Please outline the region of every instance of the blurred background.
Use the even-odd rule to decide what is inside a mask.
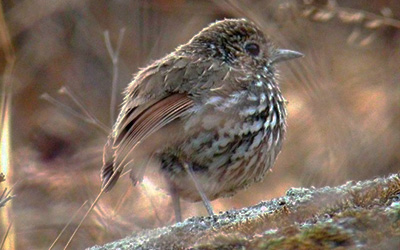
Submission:
[[[99,172],[102,164],[102,151],[108,131],[119,108],[110,103],[121,103],[123,90],[138,69],[170,52],[179,45],[186,42],[205,26],[216,20],[231,17],[245,17],[257,23],[280,47],[299,51],[305,54],[305,58],[280,64],[281,89],[289,104],[288,134],[281,153],[273,169],[264,180],[228,199],[219,199],[212,202],[215,212],[252,205],[261,201],[281,196],[291,187],[338,185],[350,180],[362,180],[399,172],[400,162],[400,7],[397,0],[324,1],[212,0],[146,0],[69,0],[2,0],[2,10],[16,58],[10,82],[12,102],[7,114],[10,119],[11,161],[6,177],[15,197],[1,209],[9,212],[7,224],[3,216],[1,238],[5,233],[9,222],[13,223],[5,246],[17,249],[42,249],[50,247],[64,227],[71,222],[55,245],[55,249],[62,249],[100,190]],[[103,195],[97,205],[84,222],[71,243],[70,249],[79,249],[112,241],[138,231],[174,223],[173,211],[167,193],[158,189],[149,178],[139,187],[133,187],[125,175],[112,191]],[[183,202],[183,218],[207,214],[202,205]],[[113,65],[104,37],[107,30],[114,51],[121,40],[117,66]],[[1,76],[6,70],[6,54],[3,49],[0,53]],[[113,80],[115,84],[115,101],[112,97]],[[7,94],[2,87],[2,98]],[[86,111],[94,117],[89,118]]]

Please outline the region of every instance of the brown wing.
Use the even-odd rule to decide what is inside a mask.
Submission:
[[[126,100],[122,110],[122,114],[118,120],[112,134],[110,136],[104,150],[102,171],[101,175],[103,188],[109,181],[106,191],[112,188],[121,173],[123,168],[129,161],[129,156],[138,143],[170,122],[178,118],[184,114],[186,110],[193,106],[193,101],[186,96],[190,93],[193,98],[200,98],[199,92],[205,89],[210,89],[220,87],[226,80],[229,72],[229,68],[210,60],[203,60],[193,61],[193,58],[179,57],[172,55],[155,62],[139,73],[127,88],[125,94]],[[170,94],[168,93],[183,93],[181,94]]]
[[[127,117],[122,118],[114,135],[113,147],[110,149],[110,137],[104,153],[104,164],[102,170],[102,186],[107,191],[113,187],[117,180],[125,165],[129,165],[129,156],[138,144],[149,136],[163,127],[172,121],[179,118],[185,114],[194,104],[193,100],[186,94],[177,93],[165,97],[157,101],[153,101],[149,106],[140,110],[128,110],[126,113]],[[112,151],[114,151],[113,157],[109,157]]]

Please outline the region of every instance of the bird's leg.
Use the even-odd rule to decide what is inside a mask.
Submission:
[[[185,163],[183,163],[183,165],[190,177],[194,183],[196,188],[200,195],[203,203],[209,215],[212,216],[214,215],[213,210],[211,204],[199,182],[196,179],[194,175],[194,172],[191,164]]]
[[[170,188],[170,193],[172,201],[173,209],[174,209],[176,222],[180,222],[182,221],[182,217],[180,203],[180,199],[179,195],[176,191],[175,187],[171,184],[169,184]]]

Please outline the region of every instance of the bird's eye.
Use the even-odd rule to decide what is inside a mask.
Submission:
[[[258,56],[260,52],[260,48],[258,44],[254,43],[249,43],[245,45],[245,48],[246,52],[252,56]]]

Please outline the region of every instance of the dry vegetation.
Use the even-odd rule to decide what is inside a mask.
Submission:
[[[253,186],[230,199],[220,199],[212,203],[216,212],[253,205],[261,201],[281,196],[291,187],[322,187],[342,184],[349,180],[363,180],[398,172],[400,165],[400,6],[397,1],[385,0],[339,1],[271,1],[267,0],[185,1],[144,0],[125,1],[89,0],[54,1],[34,0],[2,0],[2,6],[5,22],[16,55],[5,49],[4,27],[1,31],[0,67],[2,98],[10,91],[3,76],[9,76],[11,62],[13,71],[8,81],[12,87],[12,104],[7,114],[11,116],[12,166],[7,175],[16,197],[7,203],[12,212],[13,238],[16,249],[42,249],[50,247],[64,227],[68,225],[54,247],[63,248],[85,212],[98,194],[100,187],[99,173],[103,145],[113,116],[111,111],[113,75],[118,68],[115,103],[120,103],[122,98],[119,94],[139,68],[171,51],[209,23],[225,17],[246,17],[258,23],[280,47],[301,51],[306,57],[281,66],[282,91],[289,102],[289,122],[288,134],[282,151],[275,166],[262,183]],[[174,220],[168,197],[165,192],[156,188],[148,178],[141,187],[133,188],[128,178],[124,178],[112,192],[103,195],[70,244],[70,249],[79,249],[112,241],[142,230],[172,224]],[[125,31],[118,59],[118,67],[114,67],[104,40],[104,32],[108,29],[111,45],[116,48],[122,27]],[[184,203],[184,218],[207,214],[201,204]],[[302,238],[298,229],[288,227],[294,241]],[[212,237],[213,243],[224,242],[225,238]],[[374,218],[373,223],[386,223],[386,219]],[[0,237],[5,234],[8,225],[3,224]],[[89,111],[92,117],[88,117],[79,105]]]

